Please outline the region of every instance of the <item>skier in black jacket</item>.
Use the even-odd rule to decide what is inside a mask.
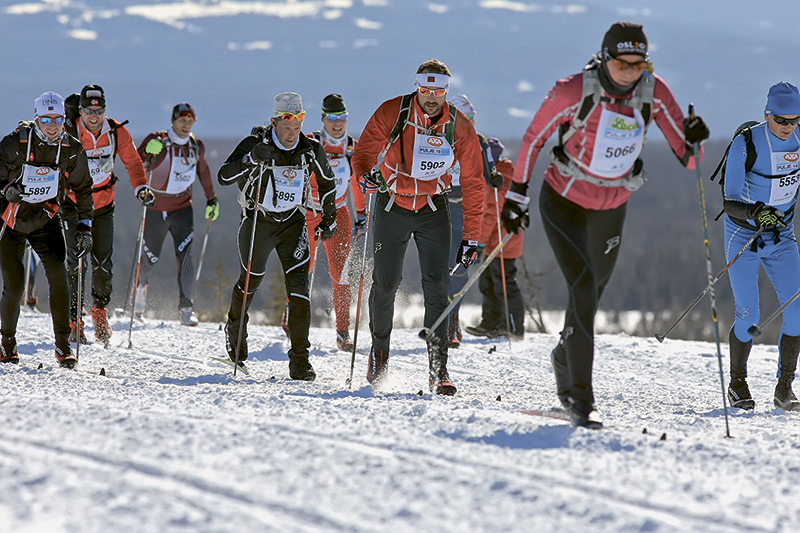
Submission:
[[[240,364],[247,358],[247,310],[258,287],[263,279],[269,253],[275,248],[283,269],[289,309],[288,314],[290,374],[291,379],[312,381],[317,377],[309,361],[310,304],[308,278],[310,256],[305,217],[306,196],[311,176],[315,176],[321,200],[323,216],[315,231],[317,239],[326,240],[336,232],[335,185],[334,176],[320,142],[303,135],[301,129],[305,115],[300,94],[288,92],[276,95],[274,102],[274,112],[268,126],[258,126],[240,142],[219,170],[218,178],[221,185],[237,184],[241,191],[240,196],[243,212],[238,232],[240,275],[234,287],[226,327],[226,346],[229,357]],[[242,310],[245,291],[247,295],[243,316]]]
[[[69,292],[65,265],[66,249],[59,208],[68,189],[74,191],[78,214],[77,235],[78,257],[84,257],[92,248],[91,226],[93,213],[92,184],[85,151],[77,140],[64,131],[65,114],[63,97],[53,92],[46,92],[34,101],[34,122],[20,122],[18,128],[0,141],[0,183],[3,226],[0,241],[0,265],[3,277],[3,292],[0,301],[0,331],[2,335],[0,362],[18,363],[19,359],[15,337],[20,308],[20,300],[25,287],[23,257],[26,240],[43,263],[50,290],[50,307],[55,338],[55,354],[60,366],[72,368],[77,364],[77,357],[72,353],[69,342]]]

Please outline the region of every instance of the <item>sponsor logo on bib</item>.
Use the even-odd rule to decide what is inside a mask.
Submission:
[[[442,146],[443,142],[442,138],[438,137],[429,137],[426,142],[432,146],[433,146],[437,147]]]
[[[287,179],[293,179],[295,178],[297,174],[295,170],[290,169],[286,169],[282,172],[282,176]]]
[[[39,167],[41,168],[37,168],[35,172],[40,176],[45,176],[50,173],[50,169],[45,167]]]
[[[791,152],[789,153],[784,153],[783,158],[787,161],[792,162],[796,162],[800,158],[800,154],[796,152]]]

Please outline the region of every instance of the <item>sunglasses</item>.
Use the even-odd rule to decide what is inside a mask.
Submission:
[[[39,120],[41,124],[46,125],[56,124],[59,125],[63,124],[65,121],[65,116],[54,117],[39,117],[38,121]]]
[[[794,126],[800,123],[800,116],[791,119],[776,115],[773,115],[773,119],[776,124],[783,126]]]
[[[438,97],[444,96],[447,92],[447,88],[439,89],[431,89],[424,87],[418,87],[418,90],[421,95],[426,96],[433,94],[433,96]]]
[[[91,116],[92,115],[96,114],[97,115],[101,115],[105,113],[105,109],[104,107],[99,109],[95,109],[81,108],[81,111],[86,114]]]
[[[348,112],[343,112],[345,113],[333,114],[327,114],[323,117],[331,121],[335,121],[334,122],[338,120],[342,121],[346,121],[348,117]]]
[[[278,118],[289,121],[293,120],[297,120],[299,122],[303,121],[307,112],[303,111],[298,113],[283,112]]]
[[[622,71],[635,70],[641,72],[650,69],[652,65],[650,62],[645,60],[632,63],[620,59],[610,58],[607,63],[612,67],[617,70]]]

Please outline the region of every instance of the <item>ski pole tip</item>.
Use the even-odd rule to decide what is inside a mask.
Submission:
[[[748,334],[752,337],[756,337],[760,336],[762,332],[761,332],[760,328],[756,325],[754,325],[747,329]]]
[[[665,337],[664,335],[659,334],[655,334],[655,337],[658,342],[661,343],[664,341]]]

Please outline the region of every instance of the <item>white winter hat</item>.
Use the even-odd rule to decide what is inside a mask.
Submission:
[[[455,95],[450,98],[450,102],[460,111],[466,115],[475,114],[476,112],[474,107],[471,103],[466,95]]]
[[[278,117],[285,113],[297,114],[303,112],[302,98],[300,94],[293,92],[284,92],[275,96],[274,101],[274,116]]]
[[[59,115],[64,116],[65,114],[64,99],[57,93],[50,91],[44,93],[35,100],[34,105],[34,118],[47,115]]]

